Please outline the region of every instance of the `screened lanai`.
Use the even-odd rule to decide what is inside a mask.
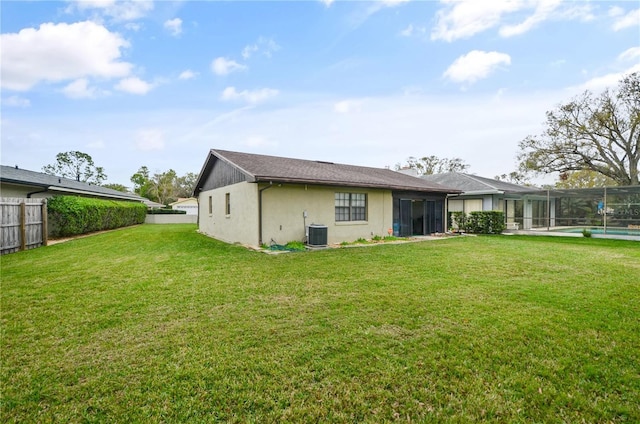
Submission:
[[[523,229],[556,231],[565,232],[581,232],[586,229],[594,233],[627,235],[640,237],[640,186],[614,187],[573,189],[553,189],[535,190],[523,193],[521,200],[514,200],[512,205],[507,203],[507,215]],[[509,213],[510,205],[514,213]]]

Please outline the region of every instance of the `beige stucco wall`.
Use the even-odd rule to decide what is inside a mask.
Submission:
[[[179,214],[171,214],[163,215],[159,214],[155,215],[147,214],[145,218],[145,224],[193,224],[197,223],[197,215]]]
[[[390,190],[372,190],[351,188],[327,187],[306,185],[274,185],[263,192],[263,242],[269,244],[272,239],[279,244],[284,244],[290,241],[303,241],[305,234],[305,225],[320,224],[328,226],[327,233],[328,243],[338,243],[344,241],[353,241],[359,238],[370,238],[374,235],[387,236],[387,229],[392,227],[392,195]],[[367,221],[335,222],[335,192],[362,193],[367,193]],[[303,211],[307,211],[307,218],[303,218]]]
[[[258,246],[258,185],[253,183],[242,182],[220,188],[201,192],[199,196],[199,230],[205,234],[220,240],[232,243],[237,242],[254,246]],[[225,194],[230,193],[231,214],[227,215],[225,209]],[[212,214],[209,213],[209,196],[212,200]]]
[[[232,243],[236,242],[254,246],[259,246],[259,230],[258,207],[259,189],[263,189],[263,243],[268,244],[273,240],[279,244],[285,244],[290,241],[303,241],[305,237],[305,225],[320,224],[327,226],[328,243],[338,243],[344,241],[353,241],[359,238],[370,238],[374,235],[386,236],[388,229],[392,227],[392,195],[390,190],[375,190],[298,185],[294,184],[270,185],[243,182],[221,188],[202,192],[199,198],[199,227],[200,231],[215,238]],[[335,192],[367,193],[367,221],[335,222]],[[225,193],[230,193],[231,205],[231,214],[225,215]],[[208,214],[210,195],[213,203],[213,214]],[[306,219],[302,216],[304,211],[308,211]]]
[[[32,186],[24,186],[5,183],[0,183],[0,197],[22,198],[26,198],[28,193],[33,192],[44,190],[40,187]],[[47,193],[37,193],[30,196],[33,198],[51,197],[51,194]]]

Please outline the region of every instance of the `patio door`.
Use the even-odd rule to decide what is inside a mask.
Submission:
[[[413,231],[412,226],[412,201],[409,199],[400,199],[399,202],[399,228],[399,237],[407,237],[411,236]]]

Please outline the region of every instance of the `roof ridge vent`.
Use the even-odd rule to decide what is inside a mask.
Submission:
[[[317,163],[324,164],[329,164],[333,165],[336,163],[327,161],[316,160],[315,162]]]

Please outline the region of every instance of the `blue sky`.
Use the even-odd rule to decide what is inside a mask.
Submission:
[[[613,86],[626,73],[640,70],[640,4],[636,1],[493,0],[486,1],[226,1],[135,1],[89,0],[57,2],[3,1],[1,7],[1,163],[37,171],[54,161],[58,152],[77,150],[91,154],[96,164],[105,168],[109,182],[132,186],[129,177],[145,164],[152,171],[199,172],[209,149],[214,148],[378,167],[393,166],[412,156],[460,157],[470,165],[469,172],[488,177],[515,171],[519,140],[542,131],[546,111],[587,89],[596,93]]]

